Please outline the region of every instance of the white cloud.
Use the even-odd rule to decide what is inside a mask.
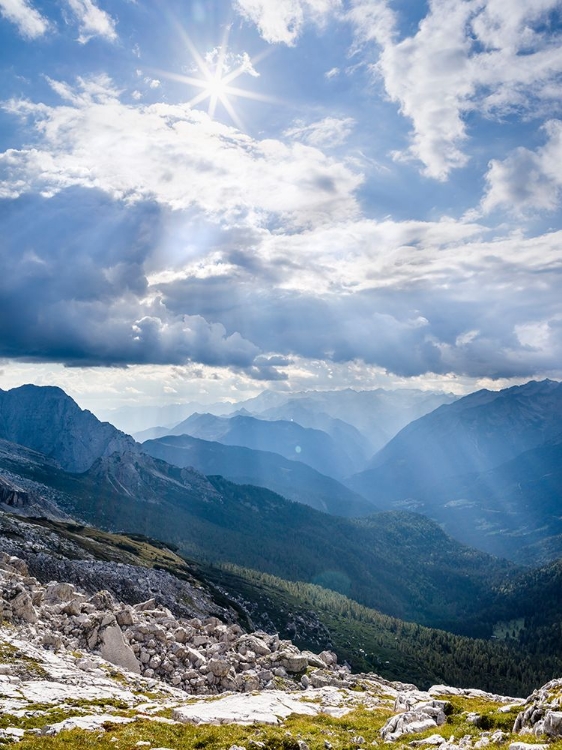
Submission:
[[[285,136],[308,144],[320,148],[337,146],[343,144],[348,138],[352,131],[355,124],[355,120],[349,117],[345,118],[327,117],[322,120],[306,125],[300,122],[296,123],[295,127],[289,129],[284,132]]]
[[[45,34],[49,28],[49,23],[31,4],[28,0],[0,0],[0,14],[17,26],[20,33],[25,39],[35,39]]]
[[[482,203],[483,212],[488,213],[497,208],[505,209],[516,212],[524,212],[530,210],[554,210],[558,207],[562,185],[562,173],[559,168],[562,163],[562,120],[551,120],[545,124],[544,129],[547,135],[547,143],[534,151],[521,147],[514,150],[503,160],[492,160],[486,177],[488,188]]]
[[[249,20],[256,24],[263,38],[270,43],[284,43],[288,45],[293,45],[300,34],[305,23],[310,22],[322,25],[327,18],[342,6],[342,0],[235,0],[235,4],[240,13]]]
[[[452,170],[464,166],[468,160],[466,114],[475,111],[491,116],[513,113],[535,117],[559,106],[562,90],[559,79],[562,72],[562,57],[560,53],[560,36],[540,26],[550,11],[560,10],[560,0],[540,0],[530,3],[524,0],[430,0],[429,11],[414,34],[399,41],[397,19],[386,0],[356,0],[347,16],[356,28],[357,44],[375,42],[380,48],[380,54],[373,70],[383,80],[388,96],[400,106],[401,113],[411,120],[413,127],[410,149],[398,157],[421,160],[428,176],[444,181]]]
[[[184,104],[125,105],[107,78],[80,81],[76,88],[57,82],[50,83],[66,103],[52,107],[21,100],[5,105],[12,113],[33,119],[37,136],[35,148],[0,154],[0,167],[4,174],[4,194],[12,195],[27,191],[38,191],[49,196],[69,186],[98,187],[115,197],[130,201],[153,199],[176,210],[197,206],[210,215],[236,217],[252,214],[258,223],[274,216],[293,226],[303,226],[357,216],[358,208],[354,194],[363,177],[336,160],[328,157],[318,149],[298,142],[288,145],[276,140],[255,140],[236,130],[211,120],[207,115]]]
[[[151,287],[162,295],[164,305],[175,314],[193,314],[202,300],[206,318],[221,321],[227,331],[235,329],[257,346],[286,356],[334,362],[362,361],[407,378],[428,373],[497,378],[525,377],[541,371],[559,371],[562,354],[562,306],[559,293],[562,264],[559,232],[528,239],[515,236],[493,241],[483,239],[483,228],[446,220],[439,222],[377,222],[365,220],[284,236],[264,234],[246,245],[246,253],[224,249],[190,264],[174,279],[153,281]],[[240,309],[252,308],[252,316],[240,315]],[[201,265],[207,266],[208,274],[201,274]]]
[[[115,28],[115,20],[105,11],[96,6],[93,0],[65,0],[78,21],[80,33],[78,39],[81,43],[85,43],[95,36],[99,36],[113,42],[118,38]]]

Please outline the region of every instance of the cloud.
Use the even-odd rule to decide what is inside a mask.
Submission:
[[[25,38],[31,40],[39,37],[45,34],[49,28],[49,23],[32,5],[28,0],[0,0],[0,14],[8,20],[16,25],[20,34]]]
[[[545,370],[558,371],[562,352],[560,284],[562,280],[562,261],[559,254],[560,232],[526,240],[516,236],[494,241],[483,240],[484,228],[450,221],[434,222],[376,222],[365,220],[289,236],[263,236],[255,251],[264,267],[226,263],[220,253],[187,267],[177,278],[153,282],[154,291],[161,295],[165,307],[176,315],[200,313],[209,321],[221,322],[227,332],[236,331],[259,347],[291,358],[340,363],[363,362],[407,378],[430,373],[474,377],[528,377]],[[208,267],[209,273],[202,273],[201,265]],[[271,269],[280,271],[276,280]]]
[[[483,212],[488,213],[498,208],[520,213],[531,210],[544,210],[553,211],[558,207],[562,185],[562,176],[559,166],[562,162],[562,120],[551,120],[544,125],[544,130],[547,136],[546,144],[534,151],[521,147],[514,150],[503,160],[492,160],[486,177],[487,190],[482,202]]]
[[[348,139],[355,125],[355,121],[352,117],[338,118],[329,116],[319,121],[306,125],[301,122],[296,123],[294,127],[285,131],[284,135],[289,138],[301,141],[315,147],[321,148],[332,147],[341,145]]]
[[[260,349],[237,333],[227,334],[221,323],[209,323],[199,314],[177,316],[167,310],[158,296],[149,293],[145,267],[163,231],[162,210],[153,203],[139,203],[129,206],[114,202],[97,189],[70,188],[51,198],[28,196],[0,203],[5,241],[0,256],[0,356],[37,362],[48,361],[83,366],[146,364],[183,364],[192,361],[214,366],[254,369]]]
[[[560,300],[562,231],[524,240],[519,235],[489,241],[485,227],[446,219],[438,222],[351,220],[289,233],[243,223],[218,222],[196,208],[189,214],[148,201],[118,202],[98,188],[69,187],[47,197],[28,195],[0,201],[0,218],[5,238],[0,255],[0,357],[84,366],[141,364],[176,365],[199,363],[212,368],[228,368],[236,377],[282,381],[305,373],[309,362],[362,363],[408,379],[428,373],[474,377],[528,377],[542,371],[558,370],[562,355],[562,304]]]
[[[116,41],[118,37],[115,28],[116,22],[107,12],[101,9],[91,0],[66,0],[69,7],[79,24],[79,35],[78,40],[82,43],[86,43],[92,38],[98,36],[104,38],[109,41]]]
[[[327,19],[331,15],[342,6],[341,0],[235,0],[235,6],[242,15],[257,26],[262,37],[269,43],[282,43],[293,46],[307,21],[321,26]]]
[[[560,9],[560,0],[538,0],[532,3],[522,0],[506,3],[501,0],[430,0],[429,10],[415,34],[399,39],[398,18],[385,0],[370,2],[356,0],[347,16],[355,27],[358,46],[374,42],[380,51],[371,69],[382,81],[390,99],[399,105],[401,113],[413,123],[410,148],[396,158],[412,158],[422,162],[427,176],[444,181],[453,169],[461,168],[468,162],[466,114],[474,112],[490,117],[511,115],[536,117],[559,107],[561,92],[562,58],[559,53],[560,37],[548,24],[549,13]]]
[[[65,102],[53,107],[15,99],[4,106],[16,116],[31,119],[35,128],[35,147],[0,153],[0,174],[3,179],[3,196],[13,197],[30,190],[51,196],[67,186],[99,187],[116,199],[131,201],[152,200],[177,210],[197,206],[207,214],[235,219],[252,214],[257,223],[283,219],[284,224],[296,227],[348,218],[359,213],[355,192],[362,182],[362,176],[318,149],[298,142],[287,145],[277,139],[255,140],[236,130],[211,120],[207,115],[184,104],[124,105],[108,78],[80,80],[78,87],[51,81],[51,85]]]

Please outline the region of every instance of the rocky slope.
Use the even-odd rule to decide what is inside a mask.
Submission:
[[[211,617],[183,619],[152,600],[128,605],[102,590],[91,595],[66,581],[38,582],[22,559],[5,553],[0,556],[0,700],[0,745],[19,743],[24,748],[90,747],[89,733],[95,732],[96,748],[143,747],[173,750],[186,747],[245,748],[253,750],[341,750],[388,742],[413,747],[435,746],[445,750],[479,750],[488,746],[517,750],[533,750],[548,746],[545,742],[562,737],[562,680],[553,680],[525,700],[440,685],[423,692],[408,684],[387,681],[374,674],[351,674],[330,651],[317,654],[297,650],[292,643],[262,632],[244,632],[240,626]],[[209,734],[208,724],[219,725]]]
[[[108,423],[101,423],[91,412],[83,410],[60,388],[26,385],[7,391],[0,390],[0,438],[27,447],[55,460],[64,470],[71,472],[82,472],[87,470],[97,458],[117,452],[138,450],[135,441]]]

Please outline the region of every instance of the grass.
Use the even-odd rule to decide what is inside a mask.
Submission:
[[[24,654],[14,646],[4,641],[0,641],[0,664],[5,664],[11,666],[13,674],[23,679],[45,679],[49,677],[48,673],[38,661]]]
[[[18,746],[22,750],[60,750],[64,748],[107,750],[117,748],[133,749],[138,741],[149,741],[152,747],[164,747],[176,750],[226,750],[234,744],[243,746],[251,750],[252,746],[270,750],[299,750],[298,741],[303,739],[312,750],[324,750],[324,743],[327,739],[335,750],[351,750],[355,745],[350,741],[357,735],[363,736],[366,745],[379,740],[379,731],[389,715],[387,711],[372,711],[358,709],[346,717],[338,719],[323,715],[316,717],[291,716],[280,726],[255,725],[246,727],[232,724],[217,726],[170,725],[160,724],[143,719],[131,724],[106,727],[106,733],[77,731],[61,732],[57,737],[26,736]]]

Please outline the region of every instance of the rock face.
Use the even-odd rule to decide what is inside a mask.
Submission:
[[[86,471],[99,457],[110,455],[115,452],[138,451],[137,445],[133,439],[108,423],[101,423],[91,412],[83,410],[60,388],[25,385],[8,391],[0,390],[0,439],[20,444],[53,458],[65,471],[78,473]]]
[[[381,730],[381,738],[386,741],[395,741],[407,734],[418,733],[441,726],[446,720],[446,709],[449,704],[445,701],[431,699],[426,695],[417,691],[412,691],[399,695],[395,703],[394,710],[399,712],[388,720]]]

